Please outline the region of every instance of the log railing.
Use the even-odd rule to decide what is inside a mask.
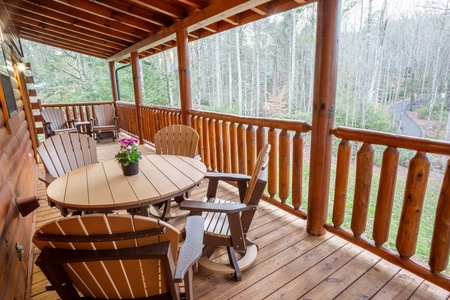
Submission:
[[[327,230],[352,242],[395,264],[408,270],[450,291],[450,278],[441,273],[447,268],[450,244],[450,159],[447,163],[440,194],[437,204],[429,258],[427,266],[410,258],[416,253],[416,249],[422,212],[430,169],[430,164],[427,154],[434,154],[450,156],[450,143],[441,141],[410,137],[358,129],[340,127],[331,131],[333,135],[341,140],[338,149],[334,203],[332,218],[332,224],[326,224]],[[405,149],[415,151],[415,156],[410,160],[407,175],[400,220],[394,219],[392,215],[399,158],[399,149]],[[374,216],[372,237],[366,232],[370,194],[374,169],[374,145],[385,146],[382,161]],[[346,203],[351,162],[352,142],[363,143],[356,154],[355,183],[350,228],[346,229],[341,227],[344,221]],[[398,231],[396,237],[395,250],[388,249],[384,245],[388,240],[389,230],[391,222],[398,222]]]
[[[265,199],[272,204],[289,211],[305,219],[307,214],[301,209],[302,201],[304,139],[303,134],[311,130],[311,126],[308,122],[250,117],[243,117],[234,115],[191,110],[189,113],[192,125],[201,136],[199,151],[203,161],[210,170],[221,172],[229,172],[245,174],[251,174],[255,163],[257,154],[264,144],[268,142],[272,146],[269,160],[267,192],[269,196]]]
[[[76,119],[81,122],[82,121],[89,121],[93,118],[96,118],[94,108],[95,106],[107,104],[112,104],[112,102],[86,102],[82,103],[62,103],[54,104],[40,103],[41,108],[59,108],[65,111],[67,120],[70,121]]]
[[[267,194],[266,200],[273,204],[306,219],[306,213],[300,209],[302,202],[304,139],[302,133],[310,132],[310,125],[305,122],[247,117],[191,110],[189,113],[192,125],[201,136],[199,151],[203,161],[209,169],[219,172],[229,172],[245,174],[251,174],[256,160],[256,155],[265,143],[270,143],[272,147],[269,160]]]
[[[241,117],[233,115],[191,110],[189,116],[192,126],[200,135],[198,151],[208,169],[212,171],[251,174],[258,152],[266,141],[272,145],[268,170],[267,201],[305,219],[307,214],[300,208],[302,204],[303,168],[304,139],[303,134],[310,131],[311,127],[307,122],[248,117]],[[153,144],[153,136],[160,129],[171,124],[179,124],[181,120],[181,113],[179,109],[153,106],[141,106],[144,128],[144,140]],[[120,129],[136,136],[138,131],[134,103],[117,102]]]
[[[156,132],[169,125],[180,124],[181,120],[181,113],[180,109],[157,106],[141,106],[141,110],[143,121],[143,130],[144,134],[143,138],[146,142],[153,143]],[[138,131],[138,127],[135,104],[126,102],[116,102],[119,124],[119,129],[137,137]]]

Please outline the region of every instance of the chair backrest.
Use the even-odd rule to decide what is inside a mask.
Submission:
[[[51,122],[51,125],[52,131],[64,128],[66,128],[67,119],[66,118],[64,111],[58,108],[46,108],[41,111],[41,114],[44,121],[44,123]]]
[[[38,148],[38,152],[44,164],[46,169],[52,176],[56,178],[71,171],[93,163],[97,163],[97,148],[95,140],[88,136],[83,134],[71,133],[65,133],[63,134],[53,136],[45,140]]]
[[[98,127],[99,126],[115,125],[114,119],[115,117],[115,110],[113,106],[111,105],[106,104],[104,105],[100,105],[94,108],[96,118]]]
[[[190,157],[194,157],[197,153],[197,147],[199,139],[198,133],[191,127],[183,125],[171,125],[163,128],[155,134],[154,138],[155,148],[156,154],[161,154],[178,155]]]
[[[133,216],[126,214],[87,214],[87,215],[57,219],[42,226],[37,230],[33,238],[33,243],[42,251],[36,262],[63,300],[65,298],[60,293],[66,294],[71,300],[75,298],[70,296],[76,291],[73,286],[85,296],[104,299],[141,298],[164,294],[169,291],[175,300],[179,297],[179,286],[173,282],[174,271],[178,249],[179,231],[169,224],[162,221],[141,216]],[[61,274],[68,276],[70,280],[64,278]]]
[[[258,156],[253,173],[252,174],[243,203],[248,204],[252,196],[257,183],[258,179],[264,179],[265,174],[265,170],[268,164],[269,158],[269,153],[271,148],[270,144],[265,144],[258,154]]]

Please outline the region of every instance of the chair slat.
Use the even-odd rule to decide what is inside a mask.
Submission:
[[[170,291],[171,295],[175,300],[180,298],[180,289],[174,282],[175,267],[179,236],[179,231],[169,224],[157,220],[139,216],[121,215],[92,214],[76,217],[62,218],[44,225],[36,232],[46,234],[58,234],[70,236],[74,235],[78,236],[83,235],[90,236],[110,234],[121,236],[126,233],[147,230],[163,227],[166,229],[161,234],[123,240],[118,237],[116,241],[98,241],[94,237],[90,243],[73,241],[71,242],[54,242],[38,240],[35,235],[33,242],[41,251],[45,247],[75,250],[93,250],[97,251],[117,249],[133,253],[130,249],[155,244],[159,245],[163,242],[167,242],[163,248],[150,248],[142,249],[142,255],[156,255],[154,259],[134,259],[135,256],[129,257],[133,259],[111,260],[106,257],[96,259],[95,254],[85,254],[88,259],[83,262],[70,262],[63,267],[79,291],[85,296],[96,298],[142,298],[166,293]],[[64,261],[65,257],[81,257],[68,252],[61,259],[57,258],[57,261]],[[46,270],[47,262],[42,268]],[[41,263],[39,257],[36,263]]]

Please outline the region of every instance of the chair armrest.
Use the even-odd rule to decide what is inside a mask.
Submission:
[[[207,197],[215,197],[216,195],[219,181],[233,181],[237,183],[238,187],[239,195],[241,202],[243,201],[246,193],[247,187],[247,182],[251,181],[251,176],[241,174],[233,173],[220,173],[208,172],[205,177],[209,180],[207,192]]]
[[[76,125],[77,119],[72,119],[74,120],[67,121],[66,124],[67,128],[71,128],[69,126],[70,123],[72,123],[72,127],[75,128],[76,128]]]
[[[203,239],[204,221],[201,216],[191,216],[186,219],[185,231],[186,229],[186,238],[184,243],[179,252],[178,261],[175,272],[174,281],[178,283],[182,282],[186,273],[198,260],[201,257],[203,245]]]
[[[46,137],[52,135],[53,129],[52,122],[50,121],[48,122],[43,122],[43,127],[46,134]]]
[[[46,185],[47,186],[51,183],[56,179],[58,178],[54,177],[49,173],[44,173],[38,176],[39,180],[43,181]]]
[[[212,180],[232,181],[244,181],[246,182],[251,180],[251,176],[242,174],[234,173],[223,173],[207,172],[205,176],[205,178]]]
[[[235,213],[243,211],[251,210],[257,207],[254,205],[249,205],[238,203],[214,203],[199,201],[185,200],[180,203],[180,209],[184,209],[194,211],[208,212],[231,213]]]

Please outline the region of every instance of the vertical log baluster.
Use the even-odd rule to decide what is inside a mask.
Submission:
[[[153,138],[157,131],[157,116],[155,111],[153,109],[151,113],[152,117],[151,127],[152,129],[152,136]]]
[[[231,165],[232,173],[238,173],[239,171],[239,160],[238,153],[237,128],[237,124],[235,123],[230,123],[230,141]]]
[[[252,174],[255,166],[256,160],[256,133],[254,128],[251,124],[247,126],[246,135],[246,143],[247,149],[246,153],[247,161],[247,174],[250,175]]]
[[[292,204],[295,210],[299,209],[302,203],[302,190],[303,184],[302,186],[303,163],[303,144],[304,140],[300,132],[295,132],[293,139],[292,167]]]
[[[202,118],[203,134],[203,140],[204,164],[206,165],[207,169],[210,169],[211,162],[210,157],[209,138],[209,132],[208,127],[209,119],[205,118]]]
[[[215,127],[216,147],[215,146],[216,150],[217,168],[218,173],[219,172],[223,172],[224,169],[223,164],[223,153],[224,155],[223,146],[222,126],[222,121],[218,119],[215,123]]]
[[[80,117],[81,121],[86,121],[85,112],[85,106],[79,106]]]
[[[345,209],[347,196],[348,186],[349,172],[351,160],[351,151],[352,147],[351,143],[347,140],[342,140],[339,145],[338,150],[337,162],[336,173],[334,203],[332,220],[335,228],[339,228],[343,224],[345,216]]]
[[[268,166],[269,170],[268,175],[268,192],[271,198],[274,198],[277,192],[277,181],[278,167],[277,169],[278,163],[278,134],[276,128],[270,128],[268,132],[268,141],[271,146],[271,150],[269,154],[269,161]]]
[[[66,118],[68,121],[75,120],[79,119],[78,118],[77,112],[75,107],[76,106],[72,107],[73,117],[72,119],[71,113],[69,107],[67,107],[65,108]]]
[[[205,136],[204,138],[203,131],[203,117],[199,117],[196,119],[197,129],[197,133],[198,133],[200,137],[199,140],[198,153],[202,159],[202,161],[205,161],[204,146]]]
[[[159,130],[165,127],[166,125],[165,126],[164,114],[160,111],[158,115],[159,115],[159,123],[160,127]]]
[[[258,154],[263,147],[266,143],[267,138],[266,140],[265,128],[262,126],[258,126],[256,134],[256,138],[257,142],[256,141],[257,148],[256,153]]]
[[[239,124],[237,128],[237,135],[238,153],[238,157],[239,173],[242,174],[247,174],[246,172],[247,168],[246,163],[246,132],[245,127],[243,124]]]
[[[216,152],[217,154],[216,147],[215,127],[216,120],[214,119],[210,119],[209,122],[208,126],[209,142],[210,158],[210,162],[211,170],[213,171],[217,170],[217,163]]]
[[[395,193],[395,188],[399,158],[399,153],[397,149],[393,147],[389,147],[384,151],[380,175],[380,183],[378,189],[377,201],[375,214],[373,234],[373,238],[376,246],[380,247],[388,240],[392,209]]]
[[[430,167],[430,163],[425,153],[418,151],[416,155],[411,160],[409,165],[403,203],[402,211],[396,242],[396,247],[402,259],[408,259],[415,254],[416,247],[423,205]]]
[[[279,196],[282,203],[285,203],[289,195],[289,189],[290,167],[290,136],[287,130],[283,129],[280,134],[279,139],[280,143],[279,152]]]
[[[91,116],[92,106],[86,106],[86,121],[90,121],[91,120]]]
[[[223,122],[222,125],[223,145],[223,154],[224,168],[223,172],[228,173],[232,172],[231,171],[231,156],[230,135],[230,128],[231,124],[228,122]]]
[[[358,237],[365,231],[367,219],[368,208],[370,197],[370,192],[373,172],[374,158],[374,150],[371,144],[364,143],[357,154],[356,179],[355,185],[353,209],[351,224],[351,228],[355,237]]]
[[[442,185],[436,211],[433,235],[429,260],[429,265],[432,272],[437,273],[444,271],[447,267],[450,250],[450,160],[448,160],[446,168],[445,175]]]

